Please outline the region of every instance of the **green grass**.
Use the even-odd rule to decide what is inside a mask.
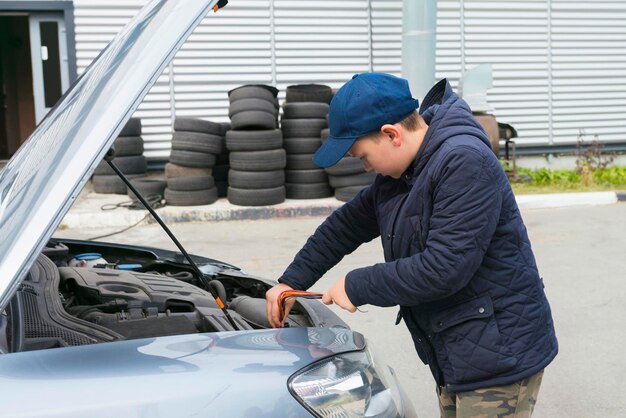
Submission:
[[[518,168],[518,174],[523,177],[526,176],[532,180],[528,182],[516,182],[512,181],[511,185],[515,194],[533,194],[556,193],[584,192],[607,191],[617,191],[626,190],[626,167],[613,166],[595,170],[585,177],[574,170],[552,170],[543,168],[534,170],[523,168]]]

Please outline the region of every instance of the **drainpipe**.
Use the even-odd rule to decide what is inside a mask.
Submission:
[[[403,0],[402,65],[402,75],[409,81],[409,85],[414,98],[421,100],[435,83],[436,26],[437,22],[437,0]]]

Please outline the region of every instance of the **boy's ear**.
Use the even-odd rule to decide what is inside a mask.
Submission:
[[[396,125],[388,124],[382,126],[380,131],[383,136],[384,140],[388,140],[392,141],[393,145],[398,146],[401,144],[402,138],[401,132]]]

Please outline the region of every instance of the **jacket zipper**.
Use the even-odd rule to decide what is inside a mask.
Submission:
[[[392,260],[396,259],[393,248],[393,240],[395,237],[395,229],[398,218],[399,213],[403,207],[409,195],[409,193],[407,193],[402,199],[398,206],[393,219],[391,231],[392,232],[388,233],[387,238],[390,242],[390,252]]]
[[[429,362],[432,362],[434,367],[437,372],[435,377],[436,383],[439,387],[445,387],[445,383],[443,380],[443,374],[436,358],[435,350],[427,335],[421,329],[416,321],[414,321],[416,326],[419,328],[422,333],[424,338],[423,343],[429,348],[430,356]],[[406,201],[410,193],[410,189],[409,192],[404,196],[399,204],[393,219],[391,233],[388,233],[387,238],[390,242],[390,253],[393,260],[395,260],[395,257],[393,247],[393,240],[395,237],[395,230],[398,216]],[[398,325],[402,317],[401,311],[399,311],[396,320],[395,325]],[[418,238],[421,251],[423,251],[423,247],[420,236]]]

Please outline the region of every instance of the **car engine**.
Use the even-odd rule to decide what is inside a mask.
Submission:
[[[155,262],[144,267],[142,271],[122,270],[122,264],[79,265],[67,247],[63,248],[57,244],[39,255],[5,312],[5,332],[4,351],[13,352],[122,340],[194,333],[232,331],[232,327],[210,293],[198,286],[188,266],[178,266],[174,263]],[[270,285],[252,276],[226,270],[212,276],[209,284],[226,304],[229,313],[239,330],[268,328],[264,294]],[[287,326],[325,326],[310,301],[303,301],[295,306],[287,321]]]

